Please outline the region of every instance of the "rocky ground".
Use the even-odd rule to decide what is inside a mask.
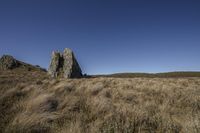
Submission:
[[[200,78],[147,78],[143,77],[133,78],[116,78],[104,77],[73,79],[54,79],[47,75],[47,72],[37,69],[17,68],[12,70],[0,70],[0,132],[21,132],[27,133],[31,132],[42,133],[48,132],[57,133],[95,133],[99,132],[108,133],[158,132],[163,132],[176,133],[180,132],[189,133],[200,133]]]

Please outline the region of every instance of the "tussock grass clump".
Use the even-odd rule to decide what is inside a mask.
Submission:
[[[111,78],[105,77],[74,79],[52,79],[47,76],[45,72],[33,71],[24,71],[20,70],[4,71],[0,71],[0,111],[0,132],[21,132],[27,133],[31,132],[74,133],[122,133],[145,132],[163,132],[176,133],[180,132],[187,133],[196,133],[200,132],[200,78],[147,78],[143,77],[137,78]]]

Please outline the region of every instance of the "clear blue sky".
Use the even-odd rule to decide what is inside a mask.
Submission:
[[[48,68],[52,50],[58,50],[62,51],[66,47],[71,48],[74,52],[82,68],[84,73],[93,74],[124,72],[155,72],[178,71],[200,71],[200,0],[0,0],[0,55],[6,54],[10,54],[23,61],[33,64],[37,64],[43,67]]]

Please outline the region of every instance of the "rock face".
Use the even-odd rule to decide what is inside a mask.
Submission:
[[[55,52],[52,53],[52,57],[49,69],[48,71],[51,76],[54,77],[58,77],[58,74],[59,76],[62,72],[61,73],[62,69],[61,61],[60,61],[62,57],[61,53],[53,51]]]
[[[80,67],[71,49],[65,48],[67,49],[65,49],[63,54],[59,52],[54,52],[52,53],[52,57],[50,65],[48,70],[49,74],[53,77],[57,77],[72,78],[78,78],[82,77],[82,72]]]
[[[3,55],[0,60],[0,69],[3,70],[8,70],[13,69],[19,66],[19,63],[16,59],[9,55]]]
[[[14,56],[8,55],[3,55],[0,59],[0,70],[11,70],[17,68],[22,68],[22,69],[30,71],[33,70],[43,71],[46,72],[46,69],[44,69],[37,65],[35,66],[32,65],[18,60],[13,57]]]

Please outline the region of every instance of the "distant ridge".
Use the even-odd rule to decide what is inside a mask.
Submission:
[[[187,77],[200,77],[200,72],[196,71],[174,71],[176,72],[171,72],[155,73],[119,73],[104,75],[94,75],[91,77],[107,77],[122,78],[133,78],[142,77],[157,78],[172,78]]]

